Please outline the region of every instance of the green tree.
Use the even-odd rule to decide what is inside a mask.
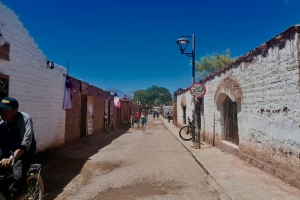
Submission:
[[[228,65],[233,61],[234,61],[234,58],[231,57],[231,53],[229,49],[226,49],[226,50],[223,54],[215,53],[213,55],[209,55],[201,57],[200,60],[201,61],[196,61],[195,63],[196,73],[197,71],[200,77],[205,77],[214,72]]]
[[[163,103],[166,105],[172,105],[173,103],[171,94],[168,89],[164,87],[159,87],[154,85],[144,90],[138,90],[134,92],[134,101],[139,101],[143,106],[143,107],[147,109],[152,107],[155,106],[160,106],[162,102]]]

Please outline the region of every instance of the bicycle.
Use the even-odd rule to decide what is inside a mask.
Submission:
[[[44,185],[43,180],[40,174],[41,172],[41,164],[31,164],[31,165],[27,173],[27,188],[26,192],[23,197],[23,200],[43,200],[44,194]],[[0,175],[0,181],[7,179],[13,178],[13,174],[10,174],[6,176],[4,175]],[[6,199],[0,191],[0,200],[8,200],[10,199]],[[14,156],[13,159],[14,161]]]
[[[179,131],[179,135],[183,140],[188,141],[192,140],[193,137],[195,137],[197,130],[197,126],[195,125],[194,110],[192,115],[193,117],[192,121],[188,116],[187,120],[188,118],[188,125],[182,127]]]

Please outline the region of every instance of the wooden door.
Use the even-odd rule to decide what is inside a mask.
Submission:
[[[93,132],[93,118],[94,102],[94,97],[88,95],[87,98],[87,116],[86,120],[87,126],[86,133],[87,135],[91,135]]]
[[[224,109],[225,135],[225,139],[237,145],[239,145],[238,125],[237,110],[237,103],[232,101],[228,96],[227,97],[223,104],[224,104]]]

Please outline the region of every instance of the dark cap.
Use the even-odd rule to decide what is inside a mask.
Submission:
[[[0,103],[0,108],[6,109],[7,110],[11,110],[19,107],[19,104],[17,100],[11,97],[7,97],[9,98],[3,98]]]

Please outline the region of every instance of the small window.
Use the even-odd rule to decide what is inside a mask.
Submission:
[[[4,75],[0,74],[0,99],[2,99],[6,97],[8,97],[9,93],[9,76]]]
[[[8,43],[6,43],[2,46],[0,46],[0,60],[5,60],[9,61],[10,60],[9,56],[10,50],[10,44]]]

